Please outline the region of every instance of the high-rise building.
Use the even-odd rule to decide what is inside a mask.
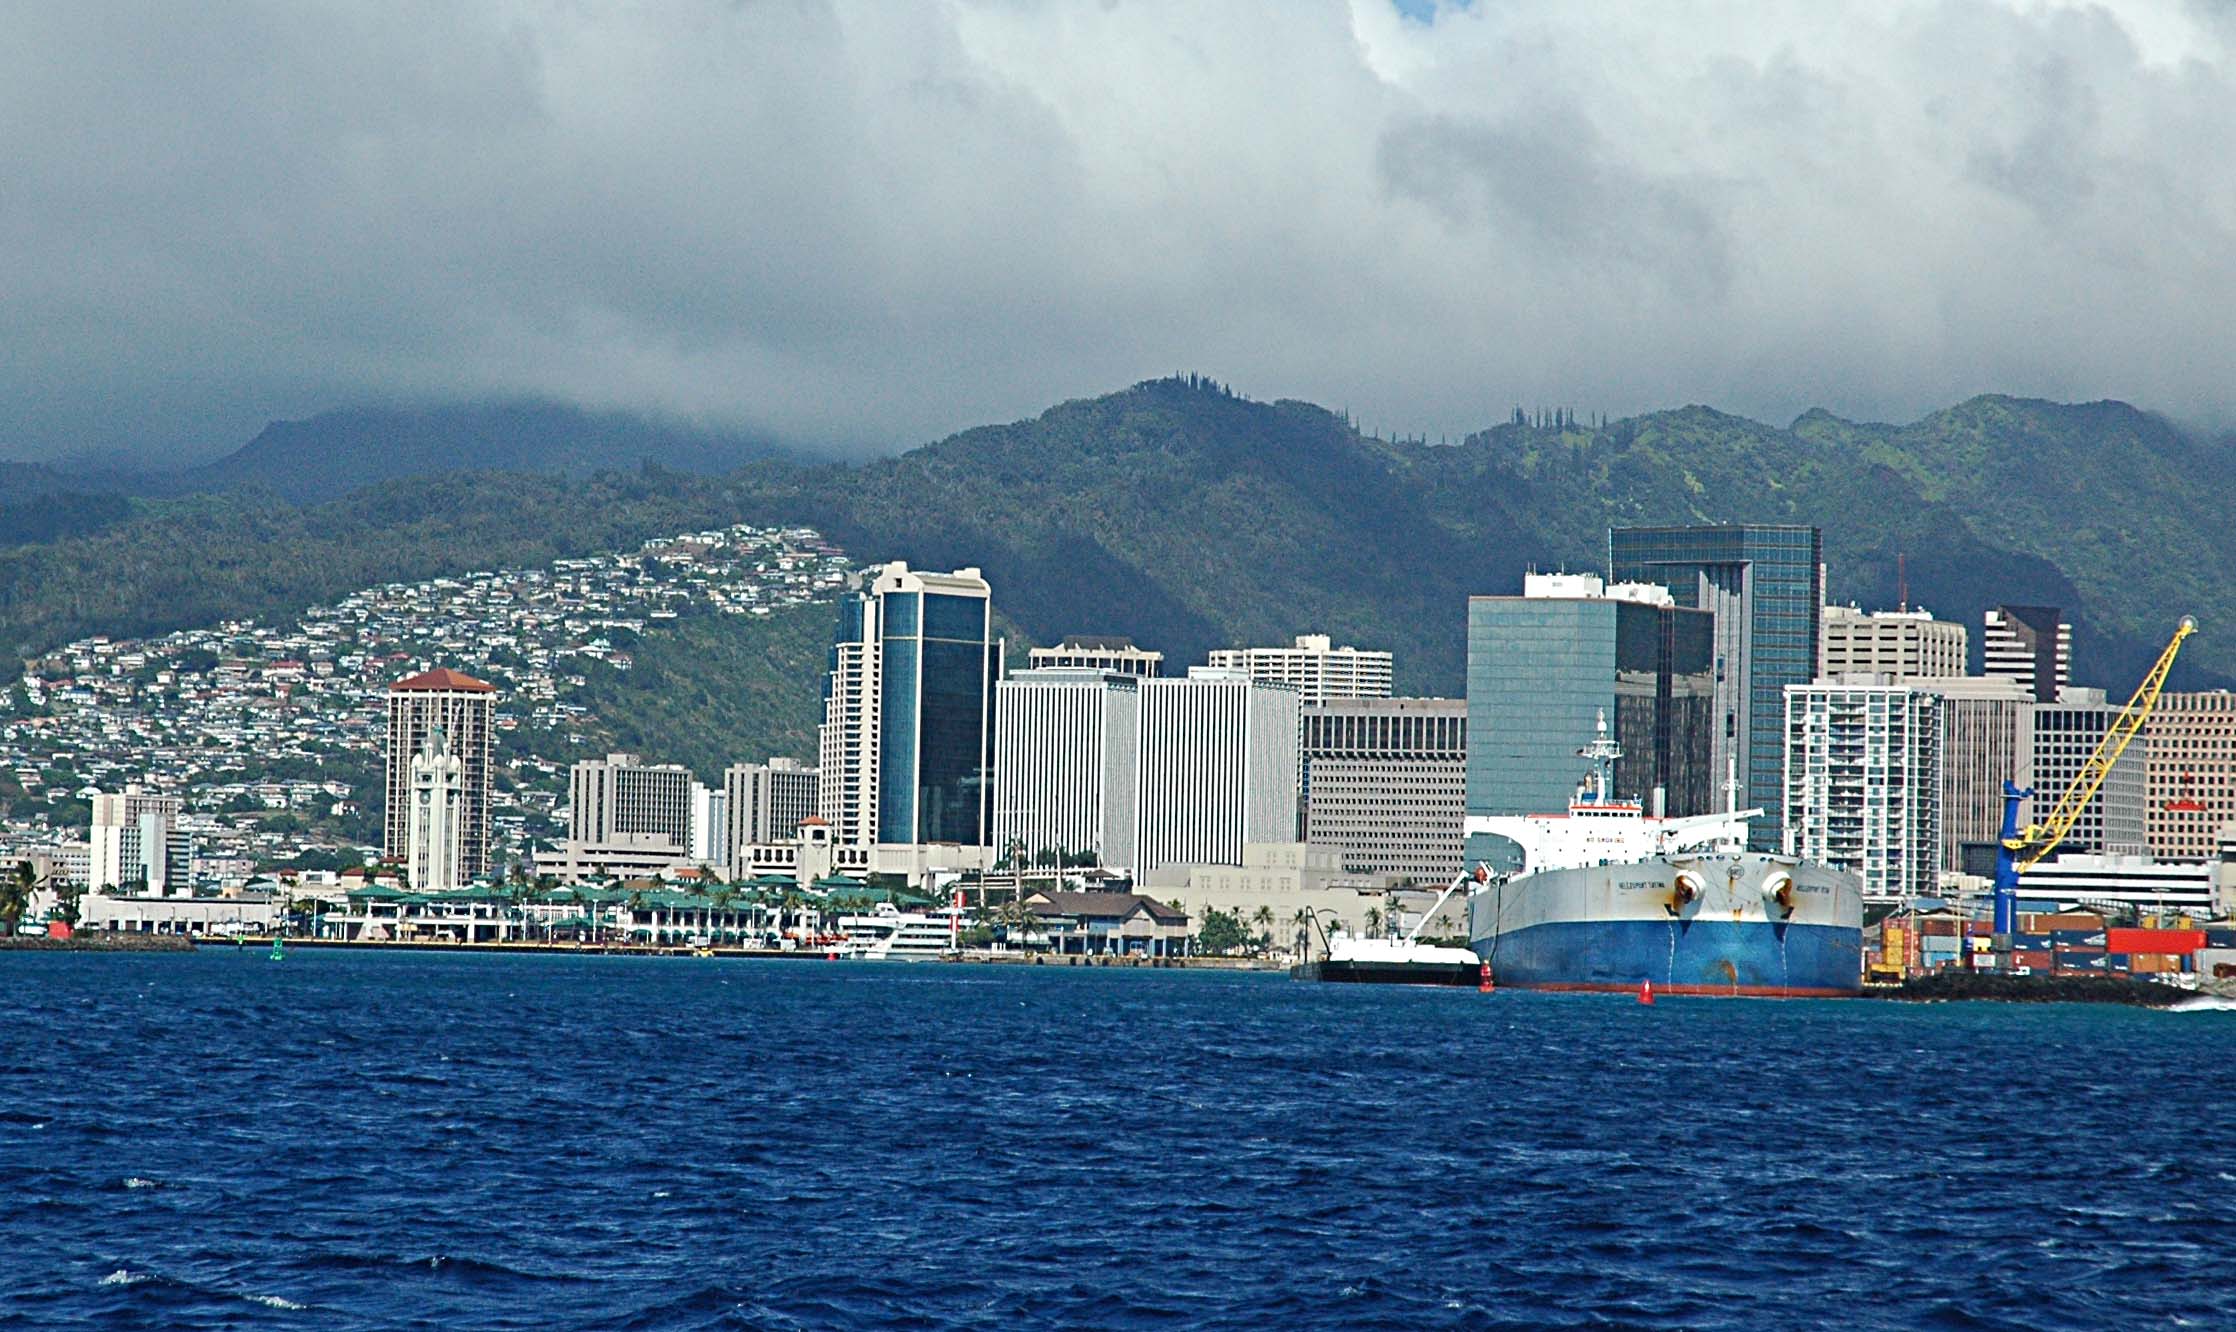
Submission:
[[[1624,752],[1614,771],[1615,793],[1652,809],[1657,793],[1667,814],[1690,815],[1721,809],[1720,776],[1710,762],[1715,701],[1714,619],[1710,612],[1677,606],[1668,590],[1656,584],[1605,584],[1595,575],[1532,575],[1521,596],[1472,596],[1468,608],[1466,814],[1473,816],[1560,812],[1566,808],[1587,768],[1577,750],[1592,741],[1604,718]]]
[[[179,797],[156,794],[132,783],[121,793],[96,793],[92,798],[87,886],[94,891],[123,890],[135,895],[168,896],[189,892],[188,853],[177,825],[182,806]]]
[[[398,860],[408,855],[408,812],[412,758],[425,747],[429,734],[438,727],[446,734],[450,751],[462,762],[460,872],[467,881],[489,872],[489,790],[496,687],[454,670],[441,667],[392,684],[389,689],[385,787],[384,854]]]
[[[1855,673],[1787,687],[1784,831],[1786,853],[1859,873],[1866,901],[1901,901],[1937,893],[1942,856],[1942,697],[1931,690],[1893,683],[1886,675]]]
[[[1819,676],[1874,672],[1895,677],[1960,677],[1966,672],[1968,636],[1962,623],[1935,620],[1925,609],[1865,612],[1856,607],[1826,606],[1822,623]]]
[[[733,763],[724,773],[727,825],[726,845],[733,878],[745,878],[750,847],[794,838],[801,822],[817,814],[820,785],[820,771],[779,755],[763,763]]]
[[[423,893],[452,892],[464,886],[470,880],[463,868],[466,817],[464,760],[452,750],[446,730],[440,725],[429,728],[421,747],[410,760],[405,865],[411,889]]]
[[[1156,677],[1159,673],[1163,656],[1161,652],[1138,648],[1129,638],[1113,636],[1076,636],[1067,636],[1057,647],[1034,647],[1029,654],[1032,669],[1065,668],[1094,670],[1143,678]]]
[[[1815,527],[1774,525],[1716,525],[1712,526],[1613,528],[1609,534],[1609,576],[1616,581],[1654,582],[1669,588],[1678,605],[1714,613],[1715,745],[1710,762],[1719,782],[1728,762],[1735,758],[1748,805],[1765,808],[1767,816],[1751,824],[1750,843],[1764,849],[1779,845],[1784,787],[1785,686],[1810,683],[1817,671],[1823,588],[1822,539]]]
[[[1467,703],[1464,699],[1378,698],[1332,700],[1303,707],[1304,840],[1340,850],[1342,868],[1351,873],[1400,875],[1418,884],[1447,884],[1461,871],[1467,756]]]
[[[1045,850],[1075,856],[1090,852],[1099,864],[1132,868],[1135,862],[1135,804],[1139,779],[1138,747],[1144,675],[1100,669],[1050,667],[1014,672],[997,688],[994,847],[1005,856],[1014,843],[1030,858]]]
[[[2034,785],[2038,794],[2022,813],[2022,821],[2039,822],[2047,815],[2058,796],[2070,787],[2121,711],[2120,705],[2109,703],[2101,689],[2067,688],[2059,702],[2037,704],[2034,713]],[[2116,856],[2141,856],[2147,849],[2148,734],[2138,734],[2127,746],[2056,850]]]
[[[2072,628],[2057,607],[2025,605],[2000,605],[1984,612],[1983,659],[1985,675],[2018,680],[2038,702],[2056,703],[2071,684]]]
[[[628,840],[647,846],[661,842],[688,856],[691,845],[693,776],[687,768],[671,764],[645,765],[636,754],[612,753],[601,759],[577,761],[570,770],[570,840],[587,844],[617,844]]]
[[[2204,861],[2218,856],[2220,830],[2236,820],[2236,692],[2163,692],[2144,727],[2147,798],[2146,834],[2150,855],[2161,861]]]
[[[694,780],[691,786],[691,813],[690,858],[694,864],[709,867],[727,867],[731,859],[729,848],[728,787],[709,787]],[[808,807],[812,813],[812,796]]]
[[[1966,869],[1965,846],[1999,843],[2004,809],[2003,786],[2007,781],[2025,790],[2034,786],[2034,699],[2017,681],[2005,678],[1937,677],[1902,681],[1940,696],[1942,719],[1941,869],[1957,872]]]
[[[1299,635],[1291,647],[1226,649],[1210,652],[1209,665],[1215,669],[1238,670],[1256,681],[1294,686],[1301,703],[1309,705],[1337,698],[1386,697],[1392,693],[1394,659],[1390,652],[1335,646],[1328,635]]]
[[[945,573],[914,571],[897,561],[866,573],[859,589],[841,601],[839,630],[830,655],[819,744],[823,782],[820,814],[834,827],[839,844],[923,845],[932,842],[984,847],[990,833],[990,782],[993,687],[1000,671],[999,647],[990,634],[990,588],[975,568]]]
[[[1174,865],[1240,865],[1245,843],[1295,842],[1300,774],[1298,692],[1294,686],[1253,680],[1240,671],[1193,667],[1186,677],[1141,681],[1135,852],[1137,873]]]

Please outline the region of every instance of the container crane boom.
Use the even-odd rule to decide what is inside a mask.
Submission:
[[[2035,794],[2004,782],[2005,813],[1995,879],[1994,932],[2002,936],[2014,932],[2017,876],[2049,855],[2069,833],[2112,769],[2154,710],[2174,661],[2186,639],[2197,630],[2196,619],[2185,616],[2157,659],[2069,785],[2041,821],[2020,827],[2017,821],[2018,802]]]

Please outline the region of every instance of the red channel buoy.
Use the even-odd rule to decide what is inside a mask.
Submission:
[[[1650,979],[1642,980],[1638,996],[1638,1002],[1643,1005],[1652,1006],[1655,1002]]]
[[[1488,994],[1494,991],[1494,983],[1490,963],[1486,961],[1481,964],[1480,970],[1479,991]]]

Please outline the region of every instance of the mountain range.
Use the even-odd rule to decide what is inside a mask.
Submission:
[[[1197,376],[1158,379],[859,465],[763,455],[721,471],[722,449],[756,446],[612,419],[491,408],[513,433],[474,435],[466,408],[439,421],[349,411],[271,427],[246,449],[180,483],[215,494],[54,493],[0,504],[27,532],[0,554],[0,672],[52,644],[91,632],[142,634],[232,615],[280,614],[370,583],[542,560],[735,520],[815,524],[859,559],[984,568],[1007,619],[1036,642],[1071,633],[1125,633],[1183,665],[1216,646],[1281,642],[1306,631],[1396,652],[1400,691],[1452,695],[1463,690],[1465,597],[1518,591],[1526,569],[1601,569],[1610,524],[1740,521],[1811,523],[1824,529],[1830,599],[1893,606],[1904,568],[1909,601],[1973,628],[1996,601],[2059,604],[2076,623],[2076,679],[2126,693],[2185,612],[2204,623],[2175,680],[2179,688],[2225,685],[2236,665],[2236,590],[2219,577],[2211,480],[2229,470],[2231,450],[2129,406],[1980,397],[1904,425],[1852,422],[1814,411],[1781,428],[1693,405],[1588,427],[1565,412],[1513,417],[1450,446],[1376,438],[1309,402],[1256,402]],[[717,697],[767,653],[678,652],[664,677],[691,696]],[[749,754],[774,736],[727,733],[718,717],[702,740]],[[671,705],[630,731],[691,723]],[[552,452],[534,448],[537,419],[551,423]]]

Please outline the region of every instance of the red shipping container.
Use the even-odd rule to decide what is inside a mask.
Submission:
[[[2049,970],[2053,963],[2053,953],[2048,950],[2018,950],[2011,953],[2011,962],[2014,967],[2026,967],[2037,970]]]
[[[2113,953],[2190,954],[2206,947],[2205,931],[2201,930],[2115,928],[2107,931],[2106,950]]]

